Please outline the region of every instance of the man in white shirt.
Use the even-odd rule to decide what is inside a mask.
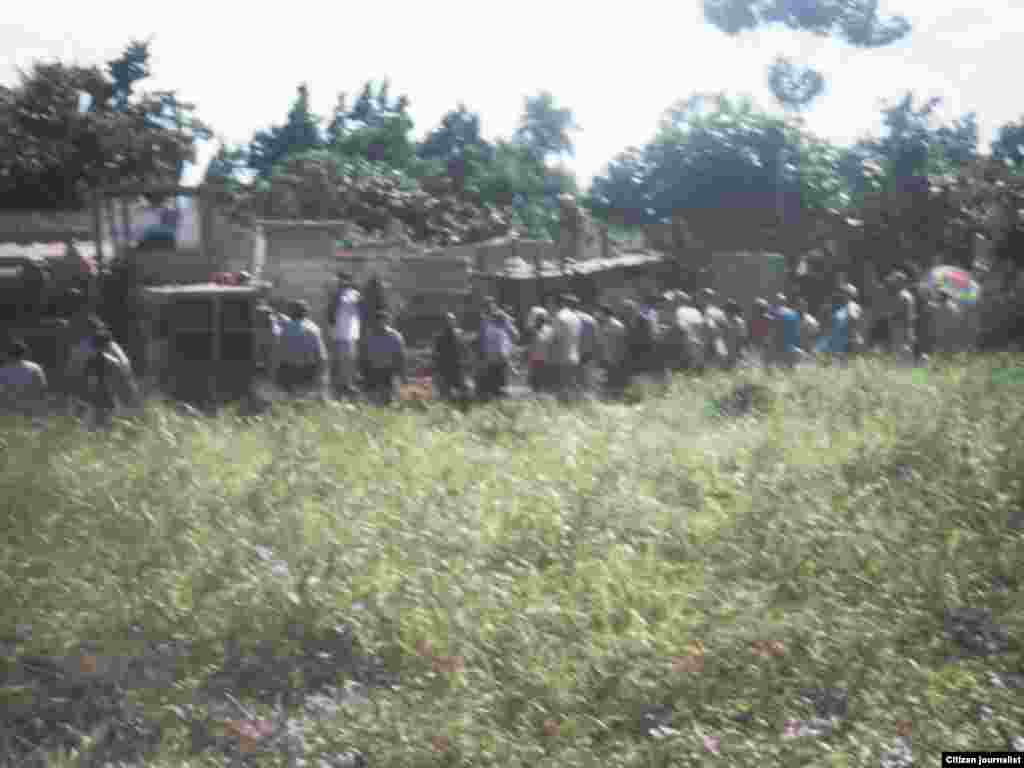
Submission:
[[[676,301],[679,305],[676,311],[675,323],[680,333],[684,351],[684,367],[690,370],[699,371],[703,370],[705,362],[705,319],[703,314],[695,305],[691,297],[684,292],[680,291],[676,295]]]
[[[334,351],[333,360],[333,375],[335,392],[339,397],[355,394],[355,376],[358,362],[359,342],[361,331],[361,295],[355,288],[351,276],[341,271],[338,276],[339,282],[328,310],[329,325],[333,331],[332,335]]]
[[[700,291],[697,304],[703,315],[704,321],[705,343],[705,359],[708,364],[720,368],[725,367],[728,359],[728,351],[725,344],[725,337],[728,321],[724,313],[717,304],[717,294],[713,289],[705,288]]]
[[[580,345],[582,333],[582,321],[572,308],[574,297],[564,295],[559,298],[558,309],[553,321],[554,333],[551,349],[551,363],[553,367],[556,387],[561,399],[567,399],[575,392],[577,381],[577,369],[580,363]]]

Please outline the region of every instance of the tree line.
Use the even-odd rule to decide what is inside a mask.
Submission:
[[[693,224],[720,225],[724,217],[738,215],[767,231],[806,226],[818,216],[845,217],[861,226],[864,257],[891,263],[936,249],[968,265],[977,236],[993,236],[993,220],[1002,221],[996,237],[998,258],[1019,260],[1024,234],[1017,212],[1024,208],[1024,119],[1001,126],[987,154],[980,147],[975,113],[947,122],[937,118],[938,99],[924,100],[907,91],[882,109],[882,133],[842,148],[808,131],[801,114],[827,86],[822,75],[779,56],[766,76],[782,112],[764,110],[748,99],[723,93],[696,93],[669,106],[649,142],[620,152],[594,180],[582,201],[595,217],[623,230],[680,217]],[[485,140],[479,113],[458,103],[422,139],[416,140],[408,95],[393,95],[390,81],[366,83],[353,99],[341,93],[329,115],[313,112],[307,85],[301,84],[282,122],[256,130],[245,145],[221,144],[205,175],[221,202],[242,217],[346,218],[368,232],[380,232],[397,220],[415,241],[440,244],[471,243],[516,231],[532,237],[557,237],[560,194],[580,194],[577,179],[552,161],[573,153],[574,112],[545,90],[525,100],[518,128],[511,137]],[[0,90],[0,208],[75,208],[84,205],[90,189],[121,183],[175,184],[203,141],[215,134],[174,91],[150,92],[142,89],[150,75],[148,42],[134,41],[104,68],[39,62],[12,87]],[[904,38],[911,29],[905,18],[880,19],[873,0],[704,0],[705,19],[730,36],[776,24],[830,36],[859,47],[878,48]]]

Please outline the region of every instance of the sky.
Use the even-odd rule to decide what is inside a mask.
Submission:
[[[256,129],[283,122],[300,81],[309,83],[314,111],[328,115],[342,90],[356,96],[367,80],[391,79],[391,95],[408,94],[417,135],[425,133],[461,101],[481,115],[483,132],[489,139],[514,133],[527,96],[550,89],[559,105],[571,107],[582,130],[575,134],[576,156],[565,160],[584,187],[621,150],[650,140],[665,109],[695,92],[720,91],[751,96],[760,107],[777,110],[767,89],[767,65],[783,52],[824,71],[827,90],[806,115],[810,130],[843,145],[880,130],[879,108],[912,89],[921,97],[942,96],[941,115],[948,119],[977,111],[984,150],[1000,125],[1024,116],[1024,99],[1015,81],[1020,40],[1024,40],[1024,3],[1020,0],[881,0],[882,12],[898,11],[912,20],[912,34],[899,44],[876,50],[858,50],[834,40],[775,29],[730,38],[704,22],[699,0],[599,4],[577,0],[520,0],[507,6],[451,0],[444,3],[398,2],[307,4],[292,11],[287,5],[181,0],[163,9],[128,0],[105,0],[98,4],[54,0],[5,9],[0,26],[0,83],[9,85],[38,58],[97,65],[117,56],[131,38],[152,38],[151,89],[172,88],[197,106],[198,115],[229,143],[246,143]],[[196,181],[216,145],[205,146],[186,183]]]

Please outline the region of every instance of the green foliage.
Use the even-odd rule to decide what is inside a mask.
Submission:
[[[523,146],[541,163],[552,157],[558,157],[565,154],[572,156],[575,151],[570,133],[579,130],[571,109],[557,106],[554,96],[548,91],[541,91],[535,97],[526,97],[524,111],[514,140]]]
[[[851,45],[862,48],[884,47],[905,38],[911,29],[909,21],[899,14],[886,21],[879,17],[877,0],[703,0],[705,20],[727,34],[733,36],[778,24],[793,30],[806,31],[822,37],[836,37]],[[812,68],[800,68],[787,58],[779,56],[769,69],[769,84],[778,101],[786,108],[801,109],[809,105],[824,88],[824,77]]]
[[[628,150],[610,164],[605,175],[595,178],[590,192],[597,213],[605,217],[621,211],[628,225],[664,220],[679,212],[699,217],[743,210],[745,216],[768,223],[776,220],[780,194],[789,206],[798,205],[807,210],[823,210],[842,204],[845,186],[835,171],[840,158],[836,148],[806,132],[798,121],[788,121],[758,110],[749,99],[731,99],[724,94],[698,94],[669,108],[654,139],[642,148]]]
[[[1024,169],[1024,117],[1020,121],[1008,123],[999,128],[996,139],[992,143],[991,149],[993,157],[1006,163],[1018,171]]]
[[[817,35],[838,37],[850,45],[866,48],[884,47],[904,38],[910,31],[910,23],[905,17],[897,15],[887,20],[879,18],[877,0],[742,0],[704,0],[704,12],[707,20],[727,34],[734,35],[777,24],[793,30],[812,32]]]
[[[0,101],[0,122],[5,138],[0,151],[0,207],[20,209],[81,208],[86,189],[109,184],[177,184],[186,162],[194,161],[196,142],[210,137],[209,131],[194,115],[194,105],[179,101],[174,91],[138,92],[136,86],[150,75],[148,43],[130,43],[123,55],[108,65],[109,75],[97,68],[59,63],[36,63],[15,88],[4,89]],[[88,97],[89,107],[81,113],[83,95]]]
[[[665,398],[570,409],[542,403],[504,403],[463,414],[432,404],[425,412],[295,407],[249,422],[230,415],[199,422],[163,408],[97,436],[60,420],[38,431],[13,420],[0,426],[0,488],[7,503],[0,536],[0,626],[32,625],[34,632],[18,653],[61,655],[89,639],[105,653],[133,656],[146,641],[190,640],[175,686],[138,697],[142,713],[166,723],[165,737],[146,765],[216,764],[223,757],[191,755],[190,728],[165,713],[198,702],[196,690],[226,664],[226,649],[236,642],[245,656],[264,644],[275,668],[293,658],[297,641],[344,622],[400,681],[317,721],[295,708],[290,713],[308,763],[354,747],[380,765],[624,766],[708,762],[710,744],[730,766],[876,764],[907,726],[918,758],[958,745],[1005,745],[1024,721],[1019,692],[992,684],[1019,671],[1021,536],[1018,513],[1024,497],[1024,383],[1002,372],[1022,361],[1010,356],[935,365],[925,377],[872,360],[783,376],[744,375],[764,396],[760,415],[725,420],[704,407],[732,391],[738,377],[679,378]],[[972,657],[949,631],[948,611],[965,607],[987,608],[1010,639],[999,652]],[[827,734],[785,738],[787,720],[810,721],[818,705],[808,689],[844,691],[848,706]],[[331,684],[342,686],[353,672],[340,663]],[[243,705],[263,713],[254,695],[244,695]],[[976,716],[981,701],[993,711],[988,719]],[[283,760],[279,750],[253,762]],[[460,658],[447,672],[440,660]]]
[[[784,108],[796,111],[804,109],[823,92],[825,84],[823,76],[813,69],[799,67],[786,57],[778,56],[769,68],[769,88]]]

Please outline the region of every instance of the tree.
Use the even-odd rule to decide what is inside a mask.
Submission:
[[[320,148],[323,144],[319,129],[320,118],[312,113],[310,106],[309,92],[307,84],[300,84],[297,89],[297,96],[290,109],[286,123],[282,126],[273,126],[266,130],[257,131],[249,145],[248,160],[250,166],[260,178],[267,179],[279,163],[289,156]]]
[[[138,93],[135,86],[149,75],[147,43],[131,42],[122,56],[107,65],[107,70],[60,63],[36,63],[29,72],[23,73],[17,86],[4,90],[0,105],[0,122],[6,135],[0,155],[0,206],[21,209],[82,208],[85,189],[112,184],[141,184],[172,185],[179,183],[184,164],[194,160],[196,143],[209,137],[209,131],[194,115],[194,106],[178,99],[174,91]],[[89,108],[83,112],[82,95],[88,96]]]
[[[883,133],[879,138],[862,140],[846,152],[839,170],[850,183],[852,194],[850,211],[862,223],[861,258],[875,262],[881,273],[898,263],[914,264],[923,268],[935,257],[969,264],[973,254],[973,238],[980,230],[980,207],[962,204],[960,188],[977,188],[970,169],[978,167],[978,134],[975,116],[971,113],[946,125],[936,124],[936,111],[942,100],[936,97],[917,105],[913,92],[908,92],[896,103],[885,106],[882,111]]]
[[[1024,170],[1024,117],[1020,121],[1007,123],[999,128],[996,139],[991,143],[992,156],[998,160],[1018,171]]]
[[[899,14],[887,20],[880,18],[878,11],[878,0],[704,0],[703,7],[706,20],[730,36],[779,24],[793,30],[807,31],[823,37],[836,37],[855,47],[866,49],[884,47],[904,38],[911,30],[910,22]],[[784,57],[778,57],[770,68],[769,83],[773,93],[783,106],[806,107],[822,90],[824,83],[822,75],[810,68],[799,67]]]
[[[385,79],[376,89],[372,81],[367,82],[351,110],[346,113],[344,93],[339,97],[334,116],[328,128],[328,148],[346,157],[359,158],[381,163],[400,169],[407,169],[415,154],[415,147],[410,138],[414,125],[408,113],[409,99],[404,95],[393,101],[389,98],[390,83]]]
[[[552,155],[559,157],[565,154],[572,156],[574,152],[574,146],[570,133],[579,130],[571,109],[557,106],[552,93],[542,90],[537,96],[526,98],[524,110],[515,138],[516,142],[525,147],[538,162],[545,163]]]

